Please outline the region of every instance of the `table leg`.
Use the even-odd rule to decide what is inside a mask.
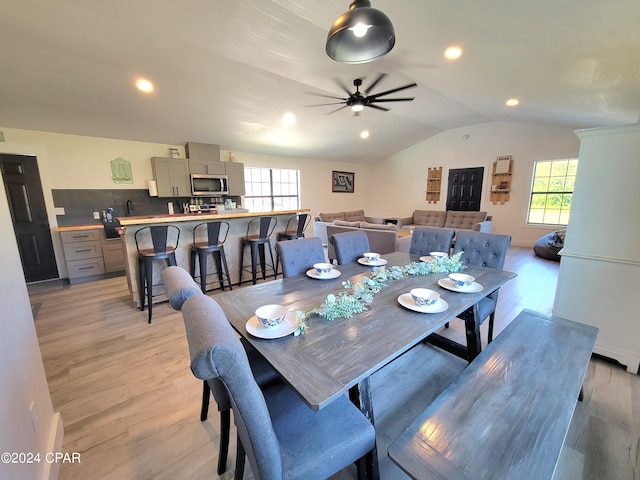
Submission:
[[[473,307],[473,315],[465,315],[465,325],[467,341],[467,349],[468,361],[470,362],[478,356],[481,351],[481,347],[480,328],[478,310],[478,304],[476,303]]]
[[[370,382],[370,378],[367,377],[349,390],[349,399],[356,405],[375,427],[374,415]],[[377,443],[369,454],[367,454],[365,460],[365,478],[372,480],[379,480],[380,476],[377,449]]]

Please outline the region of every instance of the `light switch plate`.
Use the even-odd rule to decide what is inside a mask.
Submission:
[[[93,218],[96,220],[100,220],[100,213],[98,211],[94,211],[93,214]]]
[[[64,207],[55,207],[54,209],[55,215],[65,215],[65,211]]]

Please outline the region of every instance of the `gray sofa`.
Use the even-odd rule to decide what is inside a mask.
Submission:
[[[491,233],[492,225],[491,217],[487,215],[487,212],[459,211],[444,211],[422,210],[415,210],[411,217],[398,218],[397,223],[398,228],[408,229],[413,226],[425,226],[445,228],[450,228],[457,231],[462,230],[472,230],[487,233]]]
[[[314,236],[321,238],[323,245],[328,245],[327,226],[333,224],[334,221],[345,222],[350,222],[357,227],[361,221],[374,224],[384,224],[383,218],[365,216],[364,210],[356,210],[354,211],[330,212],[320,212],[314,219],[313,232]],[[357,222],[357,226],[354,222]]]
[[[390,225],[374,224],[366,222],[346,222],[337,220],[325,227],[328,239],[334,234],[360,230],[366,233],[370,247],[370,251],[382,254],[390,253],[396,251],[409,252],[411,241],[411,236],[402,237],[398,237],[396,225]],[[336,260],[336,256],[334,246],[328,241],[327,254],[330,261]],[[351,223],[351,225],[343,225],[346,223]]]

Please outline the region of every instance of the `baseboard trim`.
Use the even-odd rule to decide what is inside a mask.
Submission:
[[[59,412],[53,415],[52,423],[46,452],[62,452],[64,431],[62,419]],[[58,480],[59,462],[45,462],[45,468],[43,472],[43,480]]]

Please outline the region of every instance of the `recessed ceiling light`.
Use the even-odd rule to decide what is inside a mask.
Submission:
[[[363,139],[365,139],[369,138],[370,134],[371,133],[367,130],[365,130],[360,133],[360,137]]]
[[[513,107],[519,105],[519,100],[515,98],[509,98],[505,103],[506,106]]]
[[[462,54],[462,50],[460,47],[456,46],[450,46],[445,50],[444,54],[445,58],[449,59],[450,60],[455,60],[459,58]]]
[[[283,119],[283,124],[287,126],[291,126],[295,125],[296,121],[296,116],[292,112],[288,112],[284,114]]]
[[[150,81],[146,79],[141,78],[136,81],[136,86],[139,90],[143,92],[148,93],[152,92],[154,90],[154,86],[153,85]]]

